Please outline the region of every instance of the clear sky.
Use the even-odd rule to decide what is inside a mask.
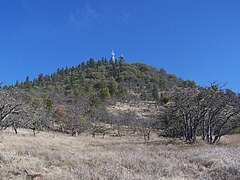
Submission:
[[[48,74],[53,72],[59,67],[78,65],[82,61],[87,60],[91,57],[98,59],[102,57],[110,58],[110,53],[113,48],[118,56],[123,53],[128,62],[143,62],[159,68],[163,67],[169,72],[185,79],[195,80],[198,85],[206,86],[216,80],[222,83],[227,83],[226,87],[240,93],[240,0],[235,0],[0,0],[0,80],[8,84],[15,83],[16,80],[23,81],[28,74],[31,80],[40,73]]]

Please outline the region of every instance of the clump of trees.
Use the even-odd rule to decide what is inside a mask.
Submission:
[[[174,92],[170,98],[170,101],[164,105],[164,112],[160,116],[160,121],[166,136],[177,137],[181,138],[187,142],[191,143],[195,143],[199,135],[201,138],[209,143],[213,144],[219,141],[222,136],[234,130],[240,126],[240,97],[236,94],[229,90],[224,91],[218,87],[220,86],[215,84],[208,88],[187,88],[177,89],[175,93]]]
[[[192,87],[195,83],[191,81],[185,81],[173,75],[167,73],[165,69],[157,69],[142,63],[138,63],[128,64],[121,56],[118,60],[114,61],[103,58],[99,60],[96,60],[92,58],[87,62],[83,62],[77,66],[60,68],[55,72],[50,75],[39,74],[39,76],[31,81],[28,75],[25,81],[21,83],[18,80],[14,86],[28,92],[36,91],[35,92],[44,90],[47,91],[53,91],[57,93],[64,93],[64,96],[73,97],[75,98],[84,96],[90,93],[92,94],[96,94],[103,100],[117,96],[127,97],[129,90],[138,91],[140,90],[145,92],[143,98],[150,100],[152,99],[159,100],[158,89],[163,90],[168,90],[174,87]]]
[[[14,129],[15,133],[17,133],[17,129],[20,123],[20,118],[21,120],[20,113],[22,110],[21,106],[22,104],[16,100],[16,99],[20,92],[15,92],[15,90],[9,91],[5,91],[7,90],[0,89],[0,130],[7,129],[5,128],[11,127]]]

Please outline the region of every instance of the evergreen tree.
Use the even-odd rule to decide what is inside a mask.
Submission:
[[[122,96],[126,96],[127,94],[127,90],[120,84],[119,84],[117,89],[119,89],[117,91],[118,95]]]
[[[161,90],[162,90],[166,89],[167,85],[167,81],[166,77],[162,76],[159,78],[159,86]]]
[[[39,84],[43,86],[44,80],[44,76],[41,72],[41,74],[39,74],[38,78]]]
[[[90,107],[93,108],[97,108],[99,104],[99,101],[96,95],[93,95],[90,100]]]
[[[107,86],[103,86],[101,89],[100,94],[101,94],[101,98],[104,100],[110,97],[110,95],[109,88]]]
[[[25,88],[29,90],[31,87],[31,83],[29,77],[30,76],[27,76],[25,82],[24,81]]]
[[[154,85],[154,87],[152,91],[152,95],[154,100],[157,101],[159,100],[159,95],[157,87]]]
[[[105,64],[103,62],[102,60],[98,60],[97,63],[97,67],[99,67]]]
[[[115,77],[116,77],[117,73],[117,70],[116,63],[113,63],[112,66],[112,76]]]
[[[65,74],[68,75],[69,71],[69,69],[67,65],[65,69]]]
[[[50,114],[51,109],[52,111],[53,106],[53,102],[52,98],[48,97],[49,98],[46,98],[44,102],[45,104],[45,108],[48,114],[49,112]]]
[[[87,62],[87,66],[90,68],[94,68],[95,66],[95,60],[93,58],[89,58],[91,59]]]
[[[117,88],[117,84],[114,78],[112,78],[109,83],[109,91],[112,97],[113,96],[116,94]]]
[[[147,93],[144,91],[143,91],[140,96],[142,100],[146,100],[147,98]]]
[[[80,65],[80,69],[83,70],[86,68],[85,62],[82,62]]]
[[[163,68],[162,67],[159,71],[159,72],[161,75],[165,75],[167,73],[165,69]]]
[[[15,87],[18,87],[19,85],[19,81],[17,80],[15,84]]]

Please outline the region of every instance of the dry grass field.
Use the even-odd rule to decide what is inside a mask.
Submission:
[[[107,179],[111,180],[118,179],[141,179],[145,180],[152,179],[154,180],[159,179],[240,179],[240,136],[236,135],[228,136],[222,139],[221,144],[213,146],[205,144],[189,145],[185,144],[178,140],[155,137],[150,142],[144,142],[141,137],[107,137],[104,140],[99,137],[94,138],[84,135],[77,137],[71,137],[67,135],[54,133],[41,132],[34,138],[31,131],[22,129],[17,136],[11,131],[5,131],[1,134],[0,153],[0,179],[26,179],[25,169],[32,174],[39,173],[44,175],[45,179],[53,180],[90,179]]]

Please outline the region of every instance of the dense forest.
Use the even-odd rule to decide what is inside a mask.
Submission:
[[[210,143],[217,143],[223,135],[230,133],[237,132],[240,124],[240,99],[239,95],[215,82],[208,87],[200,87],[196,85],[194,81],[181,79],[172,74],[168,74],[164,68],[158,69],[142,63],[128,64],[122,56],[117,60],[103,58],[97,61],[92,58],[89,61],[80,63],[78,66],[62,68],[49,75],[40,74],[37,78],[30,80],[28,76],[24,82],[18,82],[14,85],[1,88],[0,128],[3,130],[11,126],[18,134],[17,128],[29,128],[33,130],[34,135],[41,130],[45,130],[58,131],[76,136],[80,133],[87,132],[94,137],[100,133],[104,139],[105,135],[121,136],[130,133],[137,133],[142,135],[145,140],[149,140],[152,131],[162,136],[176,137],[190,143],[195,143],[198,136]],[[119,108],[125,106],[129,107],[126,109]],[[143,111],[141,115],[138,114]]]
[[[114,60],[107,61],[106,57],[96,61],[92,58],[88,62],[83,62],[76,67],[68,67],[59,69],[54,73],[50,75],[45,75],[41,74],[31,82],[27,76],[24,83],[16,82],[15,87],[18,87],[27,91],[40,89],[43,90],[54,91],[58,93],[64,93],[67,97],[71,96],[80,97],[86,94],[96,94],[103,99],[105,99],[111,96],[112,98],[115,94],[122,96],[126,95],[127,91],[133,90],[142,93],[143,97],[149,99],[152,93],[155,89],[164,90],[168,90],[174,87],[195,87],[195,81],[184,81],[174,75],[167,74],[166,70],[162,68],[159,70],[148,65],[140,63],[128,64],[122,57],[118,60]]]

